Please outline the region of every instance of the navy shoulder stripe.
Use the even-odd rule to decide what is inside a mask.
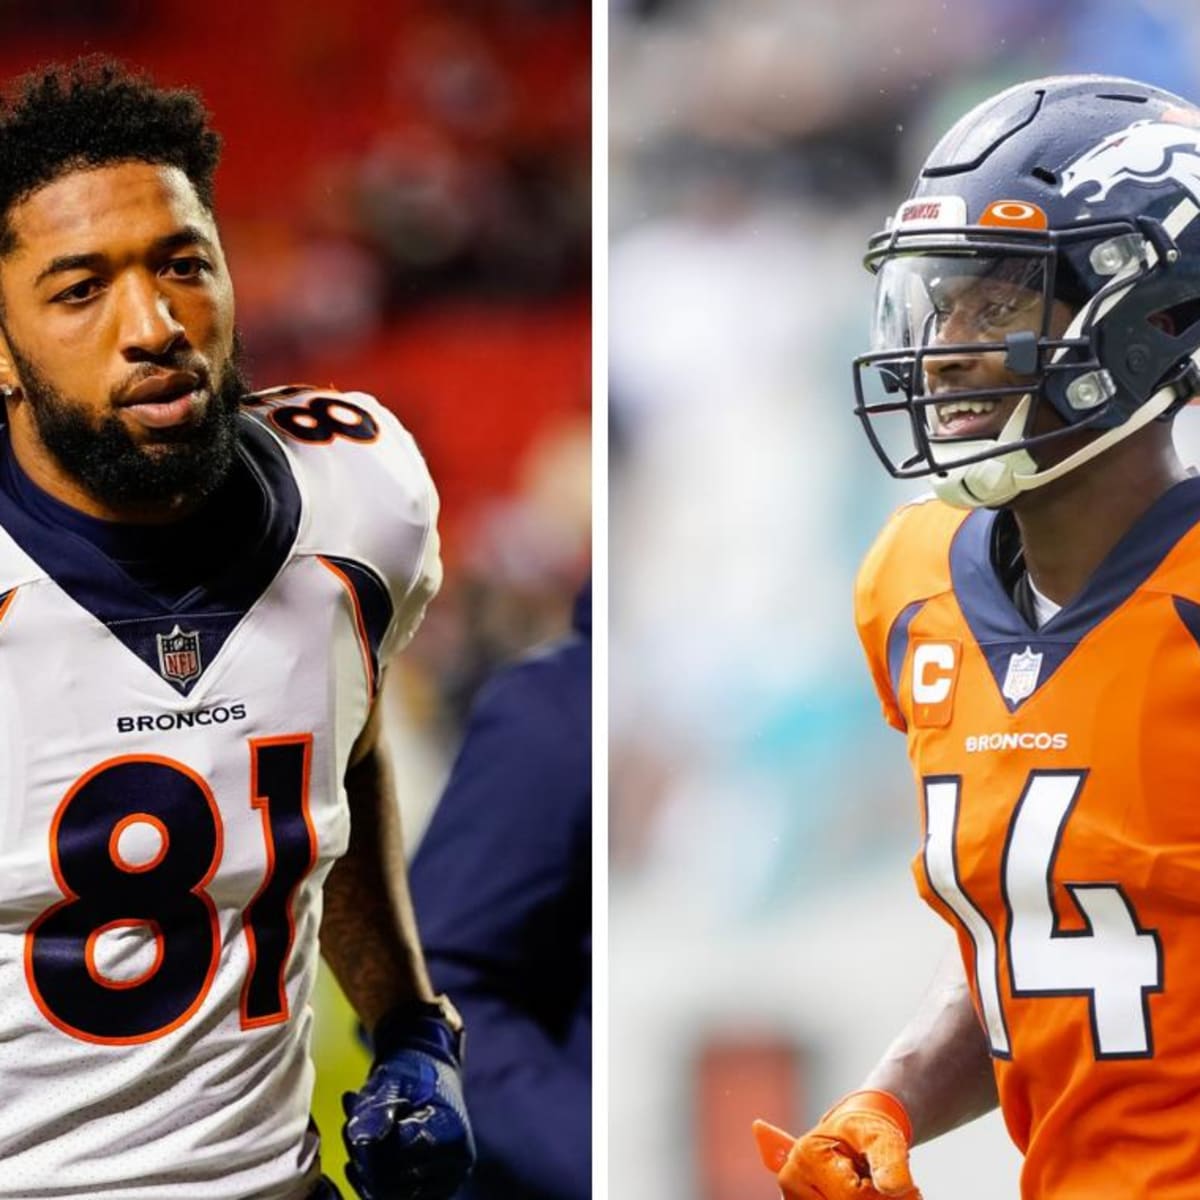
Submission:
[[[372,686],[377,685],[380,669],[380,648],[394,615],[394,605],[385,583],[373,569],[355,560],[327,554],[320,556],[339,571],[353,590],[370,654],[373,675]]]

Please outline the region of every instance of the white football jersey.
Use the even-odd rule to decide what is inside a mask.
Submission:
[[[435,491],[412,438],[369,396],[286,388],[253,396],[241,417],[241,456],[266,498],[269,513],[262,541],[221,577],[171,606],[148,594],[81,537],[51,528],[0,494],[0,1135],[0,1196],[7,1200],[76,1197],[92,1200],[274,1200],[295,1195],[315,1166],[316,1138],[308,1129],[313,1073],[309,1049],[323,879],[347,845],[349,822],[343,782],[353,744],[365,723],[382,662],[410,637],[439,581]]]

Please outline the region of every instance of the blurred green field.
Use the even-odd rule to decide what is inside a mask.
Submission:
[[[313,1055],[316,1066],[316,1079],[312,1111],[322,1136],[321,1156],[324,1173],[331,1178],[348,1198],[354,1196],[344,1177],[346,1158],[340,1134],[342,1119],[341,1097],[344,1091],[357,1089],[364,1081],[371,1058],[355,1035],[356,1019],[350,1006],[327,967],[321,962],[313,998],[314,1017]]]

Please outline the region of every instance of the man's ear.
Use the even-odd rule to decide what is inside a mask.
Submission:
[[[21,387],[8,340],[2,324],[0,322],[0,396],[8,400],[21,391]]]

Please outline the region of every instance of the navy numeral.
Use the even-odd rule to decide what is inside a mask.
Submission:
[[[297,886],[316,864],[316,840],[307,809],[308,785],[312,740],[311,735],[256,740],[251,743],[252,763],[251,803],[261,812],[269,868],[264,883],[243,914],[251,965],[242,994],[241,1021],[244,1029],[288,1019],[285,973],[295,934],[292,902]]]
[[[107,1044],[130,1044],[159,1038],[187,1021],[204,1001],[217,970],[221,942],[216,907],[205,890],[220,864],[224,836],[218,808],[208,784],[183,763],[165,757],[146,755],[117,758],[97,765],[75,783],[59,806],[50,829],[50,863],[64,899],[43,912],[31,925],[25,937],[26,978],[37,1007],[54,1026],[82,1040]],[[293,899],[300,883],[316,863],[316,838],[307,809],[311,734],[251,740],[251,804],[262,812],[267,864],[264,880],[243,916],[251,963],[242,996],[242,1025],[247,1028],[287,1019],[285,974],[294,939]],[[159,842],[139,858],[126,856],[121,839],[132,826],[140,826]],[[119,932],[125,935],[109,943],[111,962],[101,963],[102,940]],[[130,951],[137,957],[138,970],[131,973]]]
[[[354,441],[373,442],[378,436],[378,425],[372,415],[360,406],[342,397],[321,395],[312,397],[304,404],[282,406],[271,409],[267,417],[276,428],[293,439],[308,443],[328,443],[338,437]]]

